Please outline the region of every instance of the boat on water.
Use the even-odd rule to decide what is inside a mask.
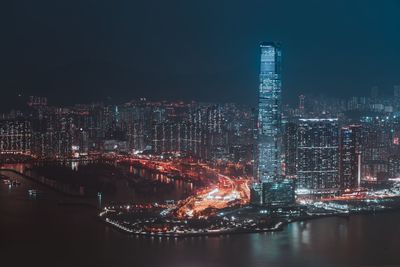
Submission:
[[[29,195],[32,196],[36,196],[42,193],[41,191],[34,189],[29,189],[28,192]]]

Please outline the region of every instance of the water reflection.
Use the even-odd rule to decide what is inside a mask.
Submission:
[[[99,192],[97,194],[97,200],[98,204],[97,202],[98,209],[101,209],[102,207],[102,194],[103,193]]]
[[[71,164],[71,169],[77,171],[79,166],[79,162],[75,161],[73,161],[69,164]]]
[[[196,189],[192,182],[186,182],[182,180],[169,177],[167,175],[163,174],[150,170],[134,166],[129,166],[129,171],[130,177],[134,180],[138,182],[143,182],[147,181],[152,182],[157,182],[161,185],[170,185],[170,187],[158,187],[156,186],[155,190],[159,190],[157,192],[158,196],[153,196],[153,199],[163,200],[170,199],[177,200],[182,199],[188,196],[192,192]],[[151,198],[150,195],[146,197]]]
[[[398,225],[400,218],[400,212],[391,212],[374,215],[350,216],[350,219],[336,218],[317,219],[306,222],[298,222],[288,225],[283,231],[272,233],[234,235],[221,237],[153,239],[126,235],[99,222],[96,218],[97,211],[86,207],[76,206],[61,206],[56,203],[65,197],[46,188],[41,188],[45,196],[38,201],[34,200],[29,201],[27,190],[31,188],[38,188],[37,184],[24,179],[21,187],[14,187],[9,193],[7,185],[0,183],[0,234],[2,247],[2,266],[105,266],[203,266],[208,267],[225,266],[229,267],[252,266],[294,266],[298,267],[325,266],[399,266],[400,232]]]
[[[24,163],[20,163],[18,164],[0,164],[0,168],[3,169],[11,169],[21,173],[23,173],[27,167],[32,166],[29,164]]]
[[[145,202],[171,200],[178,200],[183,199],[190,195],[196,188],[192,182],[186,182],[182,180],[169,177],[161,173],[131,165],[127,167],[126,171],[128,179],[126,180],[116,180],[115,182],[117,190],[115,196],[103,195],[101,199],[98,200],[99,207],[109,202]],[[13,169],[23,174],[27,168],[32,167],[28,164],[2,164],[0,167],[6,169]],[[80,166],[90,163],[83,161],[68,161],[63,163],[65,164],[74,170],[78,170]],[[124,170],[125,166],[119,166]]]

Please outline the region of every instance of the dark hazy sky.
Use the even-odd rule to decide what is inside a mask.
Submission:
[[[53,103],[80,103],[112,97],[116,102],[142,96],[172,99],[191,99],[209,101],[229,101],[252,103],[256,102],[259,61],[258,56],[258,46],[261,41],[278,41],[282,43],[284,54],[284,98],[294,99],[300,93],[324,93],[332,95],[367,95],[370,87],[376,85],[389,92],[392,85],[400,83],[400,1],[396,0],[305,0],[301,1],[289,0],[231,0],[227,1],[211,0],[194,1],[150,0],[139,1],[135,0],[10,0],[0,4],[1,39],[0,75],[1,106],[10,105],[12,96],[21,91],[26,95],[47,95]]]

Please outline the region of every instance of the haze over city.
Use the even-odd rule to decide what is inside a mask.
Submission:
[[[392,86],[399,83],[400,56],[397,49],[400,45],[398,13],[400,6],[397,0],[373,1],[354,0],[350,1],[251,1],[244,3],[240,1],[117,1],[28,1],[18,0],[2,4],[2,30],[3,36],[0,48],[3,52],[1,67],[2,78],[0,84],[3,95],[0,106],[11,108],[13,103],[7,100],[20,93],[27,95],[46,95],[55,104],[69,104],[102,101],[109,98],[116,102],[126,101],[138,96],[154,99],[175,99],[242,103],[256,105],[257,95],[258,49],[256,44],[266,40],[281,42],[283,51],[284,102],[291,102],[300,94],[325,94],[331,96],[357,96],[366,95],[371,87],[378,86],[383,93],[391,92]]]

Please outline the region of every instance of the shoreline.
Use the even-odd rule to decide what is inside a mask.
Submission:
[[[308,215],[291,218],[282,218],[272,227],[261,229],[256,229],[234,228],[226,230],[216,231],[210,231],[202,230],[194,232],[177,233],[175,232],[135,232],[119,224],[110,220],[107,221],[108,218],[103,218],[97,214],[97,218],[107,225],[109,225],[113,228],[126,234],[135,236],[172,238],[198,237],[211,236],[221,236],[241,234],[258,233],[268,232],[283,231],[285,226],[291,223],[298,222],[304,222],[317,219],[333,217],[349,219],[353,215],[367,215],[369,216],[383,213],[400,211],[400,206],[392,206],[381,209],[365,210],[346,212],[342,212],[314,215]],[[47,184],[43,183],[39,180],[13,169],[4,168],[0,168],[0,171],[11,172],[21,176],[26,179],[30,180],[64,195],[73,197],[80,200],[87,199],[87,197],[76,195],[71,195]],[[79,202],[69,201],[59,201],[56,205],[63,206],[83,207],[93,209],[99,209],[92,203]]]
[[[285,226],[291,222],[284,222],[282,221],[278,222],[275,228],[255,230],[249,230],[245,229],[239,230],[240,229],[234,230],[230,230],[210,232],[182,233],[166,233],[158,232],[160,233],[139,232],[135,232],[114,222],[110,220],[106,220],[99,218],[101,221],[107,225],[109,225],[114,229],[130,236],[139,236],[148,238],[148,237],[171,238],[178,238],[197,237],[220,236],[235,235],[242,234],[259,233],[272,232],[283,231]]]
[[[301,222],[305,222],[313,220],[328,218],[340,218],[348,220],[352,216],[357,215],[368,215],[368,216],[399,211],[400,207],[396,207],[394,208],[388,208],[384,210],[378,210],[373,212],[369,211],[363,211],[348,213],[329,214],[323,215],[314,215],[302,216],[298,218],[288,219],[283,219],[276,223],[277,224],[273,227],[265,229],[236,229],[219,231],[211,232],[192,232],[182,233],[160,232],[135,232],[132,230],[119,224],[118,223],[107,218],[103,219],[101,214],[97,218],[103,223],[110,226],[114,229],[122,233],[132,236],[148,237],[171,238],[203,237],[208,237],[223,236],[245,234],[259,233],[276,232],[284,231],[286,226],[292,223]]]

